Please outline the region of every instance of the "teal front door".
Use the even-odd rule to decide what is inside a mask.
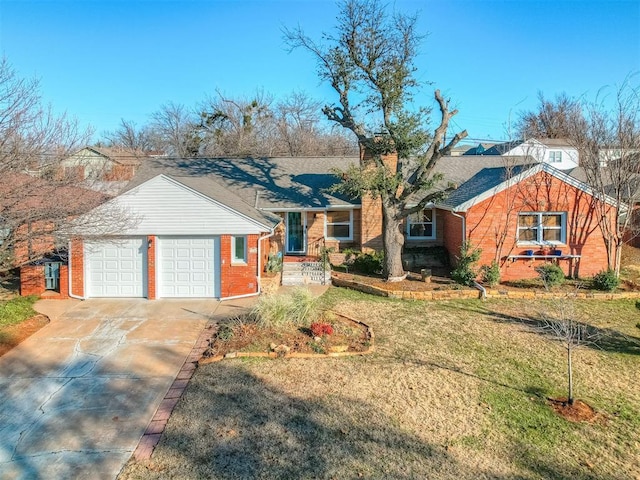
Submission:
[[[287,234],[286,237],[286,253],[299,254],[305,252],[305,234],[303,214],[302,212],[287,212],[286,221]]]

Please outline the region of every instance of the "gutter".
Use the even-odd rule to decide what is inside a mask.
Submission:
[[[69,245],[68,268],[68,294],[70,298],[72,298],[80,300],[84,300],[84,297],[81,297],[72,293],[72,248],[71,241],[69,241]]]

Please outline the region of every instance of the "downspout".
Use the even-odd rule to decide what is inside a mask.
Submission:
[[[72,243],[73,242],[69,241],[69,245],[68,266],[68,294],[70,298],[72,298],[80,300],[84,300],[84,298],[73,294],[72,291]]]
[[[449,212],[454,216],[461,219],[462,225],[462,242],[463,244],[466,240],[466,219],[464,216],[457,213],[453,211]]]
[[[262,241],[271,237],[275,235],[275,229],[271,229],[271,234],[258,238],[258,250],[257,257],[258,255],[257,268],[257,291],[254,293],[239,295],[228,297],[220,298],[220,302],[225,301],[256,296],[260,295],[261,291],[260,283],[261,277],[261,250],[262,252],[261,245]]]
[[[260,283],[261,277],[261,260],[262,258],[261,253],[262,251],[261,246],[261,242],[274,236],[275,234],[275,227],[271,229],[271,233],[258,239],[258,250],[257,273],[257,281],[258,285],[257,294],[258,296],[261,292],[261,287]]]
[[[462,243],[466,242],[466,218],[462,215],[458,214],[451,210],[451,214],[456,217],[461,219],[462,225]],[[485,301],[487,297],[487,293],[484,287],[474,280],[474,287],[480,291],[482,300]]]

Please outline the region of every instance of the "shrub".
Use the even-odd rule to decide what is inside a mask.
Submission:
[[[375,252],[372,254],[368,253],[364,253],[360,255],[355,258],[353,264],[353,268],[357,271],[366,274],[378,274],[382,272],[383,266],[384,256],[382,252]]]
[[[565,280],[565,275],[562,269],[558,265],[551,263],[547,263],[535,268],[535,270],[538,274],[544,285],[546,289],[547,288],[561,285]]]
[[[620,280],[613,270],[609,269],[600,272],[593,277],[593,287],[598,290],[606,291],[610,292],[615,290],[620,284]]]
[[[311,324],[310,329],[314,337],[321,337],[324,335],[331,335],[334,333],[333,326],[327,323],[316,322]]]
[[[478,273],[475,267],[476,262],[479,260],[482,250],[474,247],[469,242],[464,242],[461,247],[460,253],[460,257],[457,257],[457,264],[455,268],[451,273],[451,276],[454,281],[462,285],[472,286],[478,274]]]
[[[261,296],[251,312],[251,316],[254,317],[257,323],[263,326],[270,327],[278,327],[290,325],[302,325],[307,324],[315,320],[319,314],[318,301],[307,288],[298,288],[287,294]]]
[[[500,268],[498,263],[494,260],[490,265],[483,265],[481,268],[482,282],[487,284],[492,287],[497,285],[500,281]]]
[[[273,273],[281,271],[282,267],[282,256],[280,252],[276,254],[269,254],[266,266],[266,272]]]
[[[335,252],[335,247],[321,247],[319,250],[319,259],[322,263],[326,265],[330,263],[329,258],[330,260],[330,254],[334,252]]]

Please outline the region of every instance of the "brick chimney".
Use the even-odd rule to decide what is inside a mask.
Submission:
[[[366,252],[379,251],[383,249],[382,205],[380,198],[374,198],[369,194],[365,194],[361,200],[361,220],[360,230],[361,236],[360,240],[361,246],[361,251]],[[373,160],[375,153],[362,144],[360,144],[360,164],[363,169],[374,167]],[[394,152],[381,155],[381,159],[383,163],[391,172],[395,172],[397,168],[398,158],[397,152]]]

